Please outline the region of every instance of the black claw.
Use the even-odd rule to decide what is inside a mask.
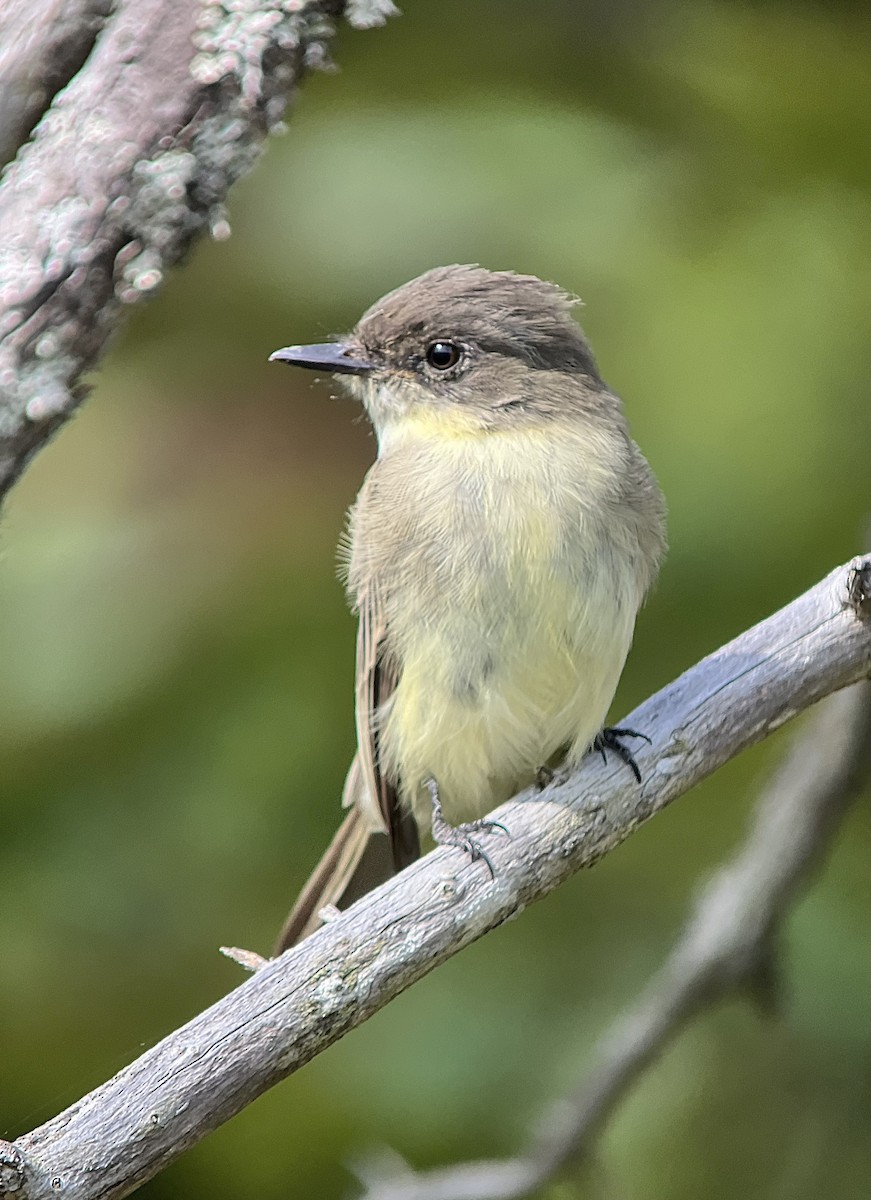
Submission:
[[[490,873],[491,879],[495,879],[495,870],[491,860],[478,842],[471,838],[467,837],[453,844],[469,853],[472,862],[480,860],[486,865]]]
[[[644,733],[628,727],[611,727],[606,732],[615,737],[633,737],[642,739],[652,746],[652,739]]]
[[[623,737],[633,737],[640,738],[652,744],[651,740],[647,735],[633,729],[617,727],[605,727],[594,740],[593,748],[599,751],[604,761],[607,762],[607,751],[612,751],[631,769],[636,780],[640,784],[642,780],[641,772],[633,754],[619,739]]]

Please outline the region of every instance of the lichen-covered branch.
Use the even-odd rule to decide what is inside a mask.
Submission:
[[[324,60],[334,18],[343,13],[356,25],[374,25],[394,10],[390,0],[243,0],[231,6],[199,0],[118,0],[112,5],[73,0],[46,0],[41,9],[30,3],[31,27],[23,28],[20,0],[15,0],[3,18],[8,38],[0,62],[0,85],[12,104],[7,137],[13,150],[45,103],[51,101],[0,182],[0,499],[34,453],[71,414],[83,396],[82,375],[95,365],[128,306],[155,292],[167,271],[203,231],[224,237],[228,229],[222,206],[232,183],[250,168],[306,68]],[[59,58],[54,50],[62,33],[66,52]]]
[[[0,10],[0,167],[12,158],[61,88],[67,84],[84,63],[113,6],[113,0],[4,0]]]
[[[56,1118],[12,1143],[0,1144],[0,1195],[16,1192],[16,1200],[53,1200],[60,1192],[69,1200],[113,1200],[127,1194],[271,1086],[285,1078],[439,964],[616,847],[640,825],[732,757],[826,695],[871,676],[871,557],[842,566],[785,608],[709,656],[641,706],[627,720],[650,735],[653,744],[637,754],[645,782],[638,787],[624,768],[589,757],[577,770],[540,791],[527,792],[495,810],[511,837],[494,835],[488,848],[496,876],[458,850],[440,848],[368,895],[279,959],[267,962],[253,977]]]
[[[592,1153],[596,1137],[639,1077],[696,1014],[738,989],[745,989],[768,1010],[777,999],[777,935],[790,903],[828,847],[858,784],[871,776],[871,683],[865,681],[827,698],[795,738],[790,752],[759,799],[750,831],[737,855],[712,878],[666,961],[639,997],[604,1036],[594,1054],[594,1065],[571,1094],[561,1097],[542,1118],[527,1152],[516,1158],[470,1162],[418,1173],[398,1159],[373,1158],[358,1167],[366,1186],[365,1200],[524,1200]]]

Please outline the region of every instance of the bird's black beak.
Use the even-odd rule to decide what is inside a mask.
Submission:
[[[354,357],[342,342],[321,344],[289,346],[274,352],[269,356],[269,362],[278,361],[306,368],[319,370],[330,373],[367,374],[373,369],[374,364],[361,357]]]

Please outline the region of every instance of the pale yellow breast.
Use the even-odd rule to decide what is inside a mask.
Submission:
[[[430,776],[438,781],[449,821],[478,817],[528,782],[562,745],[581,755],[604,722],[629,646],[641,592],[628,540],[610,534],[604,508],[611,480],[606,442],[591,448],[577,429],[560,438],[550,429],[448,439],[410,438],[378,463],[376,503],[367,507],[365,495],[355,521],[351,584],[376,581],[384,602],[390,646],[400,665],[399,685],[380,716],[383,767],[427,824],[429,804],[421,785]]]

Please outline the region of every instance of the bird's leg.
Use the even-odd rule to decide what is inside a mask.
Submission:
[[[546,764],[537,768],[535,775],[534,784],[537,791],[543,791],[554,780],[556,773],[553,768]]]
[[[498,822],[482,819],[453,825],[444,818],[437,781],[433,778],[425,779],[425,785],[430,794],[432,805],[432,822],[431,826],[433,839],[438,845],[458,847],[468,853],[473,861],[482,860],[490,871],[491,878],[495,878],[495,872],[491,860],[479,843],[471,835],[475,833],[487,833],[498,829],[507,834],[508,830]]]
[[[592,749],[600,753],[603,761],[607,763],[607,751],[612,751],[630,768],[639,784],[643,781],[640,770],[632,752],[622,743],[621,739],[627,737],[640,738],[651,744],[651,739],[645,734],[633,729],[627,728],[605,727],[596,737],[593,742]]]

